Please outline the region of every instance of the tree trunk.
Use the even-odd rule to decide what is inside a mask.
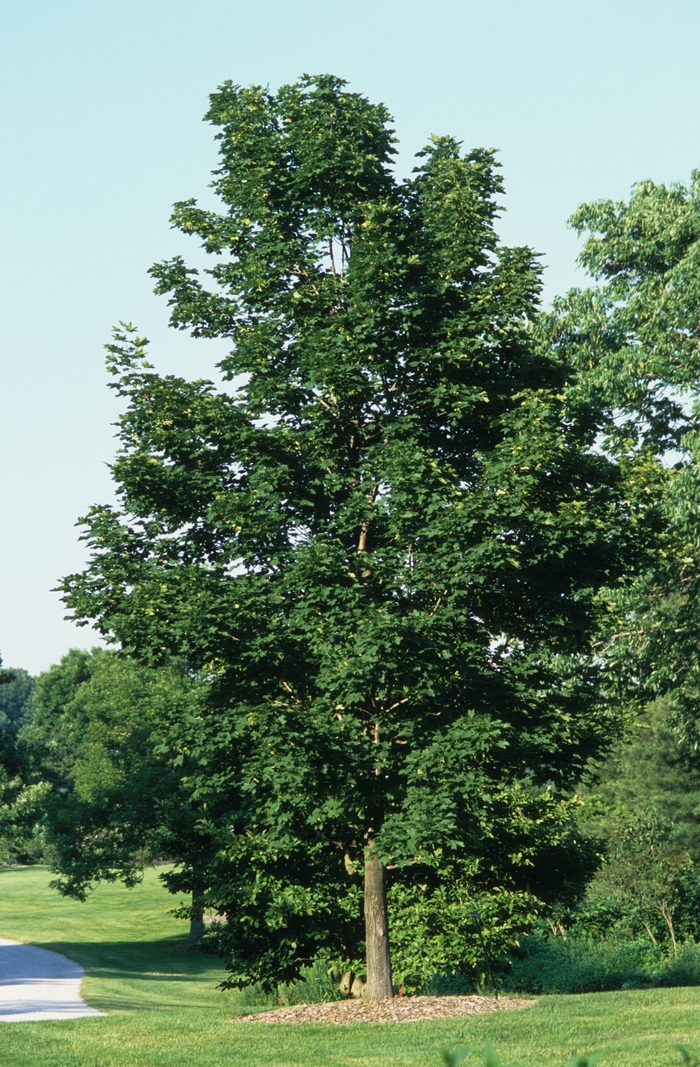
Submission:
[[[668,927],[672,943],[674,957],[677,957],[677,946],[673,921],[673,913],[665,901],[664,901],[661,906],[662,915]]]
[[[370,848],[365,852],[364,898],[364,907],[366,942],[367,983],[365,989],[365,998],[370,999],[391,998],[393,994],[388,928],[385,876],[384,868],[374,850]]]
[[[199,942],[202,938],[205,931],[205,927],[203,915],[203,895],[193,892],[192,895],[192,907],[190,921],[190,928],[188,940],[189,945]]]

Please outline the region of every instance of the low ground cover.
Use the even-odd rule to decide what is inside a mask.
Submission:
[[[682,1061],[674,1046],[700,1050],[700,988],[655,989],[541,998],[533,1009],[479,1017],[387,1025],[325,1026],[321,1025],[255,1026],[228,1021],[245,1006],[246,997],[215,988],[223,972],[216,958],[173,951],[185,941],[186,925],[166,913],[176,902],[161,888],[155,871],[148,871],[144,885],[128,891],[119,886],[101,886],[84,905],[61,899],[47,887],[50,876],[44,867],[0,871],[0,936],[26,940],[77,959],[88,971],[82,990],[89,1003],[109,1013],[107,1018],[38,1023],[0,1024],[0,1053],[3,1063],[18,1067],[260,1067],[440,1067],[443,1050],[469,1046],[473,1051],[463,1062],[466,1067],[481,1065],[485,1042],[493,1040],[502,1063],[514,1067],[564,1067],[576,1052],[604,1051],[601,1067],[665,1067]]]

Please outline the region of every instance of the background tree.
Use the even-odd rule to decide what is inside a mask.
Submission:
[[[72,650],[37,680],[34,721],[23,732],[31,752],[35,775],[51,787],[44,804],[44,832],[58,879],[53,883],[63,894],[83,899],[95,882],[121,880],[129,887],[140,881],[145,863],[163,858],[180,863],[182,869],[168,877],[168,883],[174,892],[192,892],[191,939],[200,938],[203,932],[201,872],[212,849],[206,818],[184,786],[182,769],[175,766],[162,746],[170,722],[196,712],[197,685],[174,667],[155,670],[138,666],[113,652],[96,649],[91,652]]]
[[[595,768],[594,784],[584,791],[580,822],[583,832],[604,840],[630,819],[652,815],[662,822],[673,824],[675,846],[680,852],[688,854],[696,864],[700,859],[700,753],[680,743],[679,732],[670,725],[676,711],[668,699],[659,699],[648,706],[637,718],[622,741],[617,744],[607,759]]]
[[[85,573],[65,579],[65,596],[78,620],[89,620],[145,663],[176,656],[212,680],[208,706],[172,729],[172,743],[190,764],[197,797],[228,812],[227,836],[208,869],[208,899],[230,916],[224,943],[234,984],[288,980],[321,951],[352,960],[362,951],[361,900],[369,996],[392,994],[386,887],[435,886],[457,875],[467,890],[565,886],[571,831],[562,832],[562,804],[589,758],[605,749],[617,728],[615,714],[597,701],[597,663],[589,655],[601,586],[613,583],[621,567],[621,531],[637,521],[637,503],[620,501],[618,467],[593,447],[600,424],[596,406],[573,388],[566,360],[537,345],[530,325],[537,312],[539,273],[530,250],[500,247],[493,227],[501,185],[492,151],[465,153],[449,138],[433,138],[411,178],[399,183],[390,168],[393,140],[387,113],[328,76],[267,92],[225,84],[212,98],[208,118],[220,129],[221,163],[214,182],[224,213],[204,212],[193,200],[176,205],[172,222],[215,257],[209,290],[180,257],[152,268],[159,292],[170,295],[173,325],[203,337],[227,336],[233,348],[220,367],[231,388],[156,375],[144,360],[145,342],[125,327],[109,350],[115,386],[127,403],[114,475],[123,509],[95,508],[87,521],[92,560]]]
[[[0,727],[3,731],[10,730],[17,732],[32,719],[35,684],[35,679],[26,671],[21,669],[0,670]]]
[[[589,290],[573,290],[537,322],[544,344],[564,351],[578,371],[577,384],[582,396],[597,398],[605,412],[605,448],[619,460],[630,498],[657,498],[658,537],[641,571],[615,591],[602,618],[597,651],[607,666],[607,695],[627,716],[626,741],[596,770],[599,780],[585,798],[582,827],[608,840],[609,856],[589,893],[601,900],[609,890],[619,903],[626,892],[645,893],[665,896],[659,887],[671,870],[666,858],[648,870],[635,850],[646,851],[653,828],[666,827],[667,843],[681,866],[698,855],[697,726],[699,712],[698,605],[699,520],[697,408],[700,377],[699,172],[693,172],[690,184],[658,185],[647,180],[634,186],[628,202],[599,201],[580,206],[570,223],[586,240],[579,260],[596,282]],[[684,902],[686,928],[697,897],[697,875],[685,865],[674,883]],[[651,914],[660,915],[659,907],[648,905],[646,922],[653,925]]]
[[[657,493],[663,502],[660,509],[663,531],[657,550],[636,580],[620,591],[600,648],[611,664],[611,672],[628,690],[617,694],[640,707],[661,696],[688,745],[696,745],[698,710],[698,633],[697,628],[699,520],[697,408],[700,377],[700,172],[694,171],[689,184],[658,185],[648,180],[636,184],[627,202],[600,201],[582,205],[570,220],[576,231],[586,237],[580,260],[596,281],[594,288],[568,293],[541,322],[548,345],[564,347],[579,372],[579,384],[586,394],[600,396],[607,411],[608,447],[634,461],[631,493]]]
[[[35,861],[42,856],[44,845],[41,829],[41,810],[46,788],[42,782],[32,782],[26,748],[21,739],[21,730],[32,720],[35,680],[23,669],[0,670],[0,863],[25,863]]]
[[[625,920],[642,925],[652,942],[658,944],[659,922],[665,926],[673,948],[673,955],[677,955],[677,940],[674,922],[677,910],[687,888],[686,884],[692,876],[692,861],[679,848],[674,839],[673,825],[648,814],[628,819],[616,826],[610,835],[606,857],[592,885],[592,898],[598,896],[618,907]]]

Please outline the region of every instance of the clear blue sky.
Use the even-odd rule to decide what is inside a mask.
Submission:
[[[5,664],[43,671],[71,647],[93,644],[90,633],[70,626],[52,586],[85,560],[74,524],[90,505],[113,497],[107,465],[113,454],[114,401],[106,388],[102,347],[117,319],[131,320],[152,338],[156,366],[190,376],[211,375],[222,348],[167,331],[165,303],[152,295],[146,271],[151,262],[188,249],[186,240],[169,230],[169,205],[188,196],[208,199],[207,182],[216,158],[211,128],[201,122],[209,94],[223,80],[279,86],[303,73],[333,72],[349,80],[352,88],[386,104],[396,119],[403,172],[432,132],[454,134],[468,146],[499,148],[507,190],[503,237],[545,253],[548,297],[584,280],[575,268],[577,244],[564,222],[580,200],[625,196],[634,180],[684,181],[700,162],[700,3],[678,0],[269,0],[0,0],[0,300],[1,304],[0,649]]]

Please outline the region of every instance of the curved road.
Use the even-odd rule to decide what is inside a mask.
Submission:
[[[59,954],[11,940],[0,939],[0,1022],[39,1021],[52,1019],[71,1019],[86,1016],[100,1016],[105,1014],[88,1006],[80,996],[79,987],[84,971],[79,965]]]

